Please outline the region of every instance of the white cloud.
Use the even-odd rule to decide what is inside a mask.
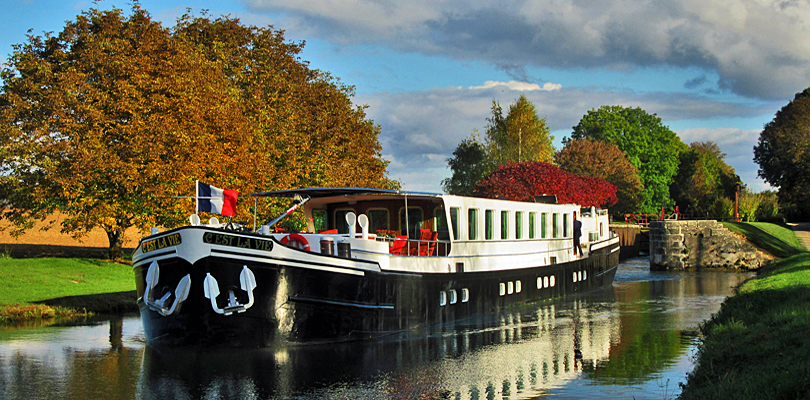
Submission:
[[[504,87],[507,89],[517,91],[551,91],[560,90],[563,86],[560,84],[556,84],[548,82],[541,86],[537,84],[522,82],[518,82],[513,80],[508,82],[491,81],[487,81],[482,85],[469,87],[469,89],[491,89],[497,87]]]
[[[810,80],[810,42],[806,38],[810,25],[810,2],[773,0],[728,0],[723,2],[694,0],[584,2],[571,0],[456,0],[412,0],[407,2],[387,0],[245,0],[253,11],[280,13],[287,19],[283,25],[297,37],[318,38],[342,45],[375,44],[402,52],[414,52],[465,60],[479,60],[496,65],[625,70],[667,66],[682,68],[694,67],[717,73],[720,78],[715,88],[755,98],[785,99],[805,88]]]

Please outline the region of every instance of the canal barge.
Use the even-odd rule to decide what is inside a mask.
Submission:
[[[260,347],[281,343],[306,343],[360,339],[437,325],[612,284],[619,260],[619,238],[609,230],[607,210],[556,203],[554,196],[537,197],[535,203],[365,188],[307,188],[256,193],[251,196],[291,198],[295,204],[286,214],[300,207],[308,224],[304,232],[276,232],[269,224],[254,228],[219,222],[215,217],[203,224],[196,213],[191,215],[189,226],[151,234],[141,240],[133,255],[138,301],[147,342],[151,345],[212,345]],[[581,232],[581,252],[574,254],[575,225]]]

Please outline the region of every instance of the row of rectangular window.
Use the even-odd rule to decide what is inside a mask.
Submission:
[[[540,238],[549,238],[549,215],[551,215],[551,238],[572,237],[571,213],[540,213]],[[479,228],[479,209],[469,208],[467,215],[467,240],[478,240]],[[484,240],[491,240],[495,239],[494,228],[495,210],[485,209]],[[500,211],[500,239],[510,239],[510,231],[509,227],[510,219],[510,211]],[[450,207],[451,224],[454,236],[458,241],[460,230],[460,207]],[[514,223],[514,239],[523,239],[525,231],[523,226],[524,211],[516,211]],[[537,239],[537,212],[528,212],[528,239]]]

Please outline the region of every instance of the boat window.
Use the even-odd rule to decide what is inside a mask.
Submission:
[[[508,239],[509,237],[509,211],[501,211],[501,216],[500,214],[501,222],[501,239]]]
[[[341,209],[334,212],[335,218],[335,229],[338,229],[338,233],[347,234],[349,231],[348,223],[346,221],[346,214],[350,212],[355,212],[351,209]]]
[[[599,227],[599,236],[602,237],[604,236],[604,223],[602,222],[600,222]]]
[[[444,207],[438,207],[433,210],[434,226],[435,231],[438,233],[437,240],[449,240],[449,228],[447,223],[447,219]]]
[[[406,227],[406,218],[404,208],[400,210],[399,214],[400,220],[400,234],[403,235],[409,234],[411,238],[419,238],[420,234],[420,230],[423,226],[423,216],[421,208],[415,207],[408,207],[407,224],[407,230]]]
[[[570,222],[571,214],[567,213],[563,214],[563,237],[571,237],[570,226],[571,226]]]
[[[325,209],[312,209],[312,215],[314,228],[313,228],[315,232],[323,231],[328,229],[327,212]]]
[[[506,287],[505,283],[501,282],[500,284],[499,282],[499,295],[502,296],[506,295]]]
[[[550,281],[549,285],[550,287],[554,287],[555,285],[555,276],[551,275],[553,276],[550,276]]]
[[[455,289],[451,289],[449,292],[449,303],[452,304],[456,304],[457,302],[457,293]]]
[[[485,212],[485,240],[492,240],[494,237],[494,210],[488,209]]]
[[[450,207],[450,214],[453,237],[455,240],[459,240],[460,222],[459,218],[460,208],[456,207]]]
[[[469,300],[469,290],[468,288],[464,288],[462,289],[461,298],[461,302],[464,303],[468,302]]]
[[[515,283],[515,293],[520,293],[522,290],[522,283],[520,280],[516,280]]]
[[[529,239],[535,239],[536,237],[536,212],[530,212],[529,215]]]
[[[548,213],[542,213],[541,216],[541,238],[547,238],[548,236]]]
[[[476,240],[478,231],[478,209],[468,209],[468,240]]]
[[[549,277],[547,276],[543,278],[543,284],[544,288],[548,287],[550,286],[549,281]],[[553,277],[552,278],[553,280]]]
[[[511,281],[510,280],[507,284],[507,294],[513,294],[514,292],[514,283]]]
[[[515,239],[522,239],[523,237],[523,212],[521,211],[516,211],[515,216]]]
[[[560,236],[560,214],[558,213],[553,213],[552,216],[552,238],[559,238]]]
[[[379,231],[386,231],[390,229],[389,215],[389,211],[386,209],[368,209],[367,214],[369,221],[369,233],[379,233]]]
[[[447,292],[443,291],[440,291],[440,306],[445,306],[447,303]]]

